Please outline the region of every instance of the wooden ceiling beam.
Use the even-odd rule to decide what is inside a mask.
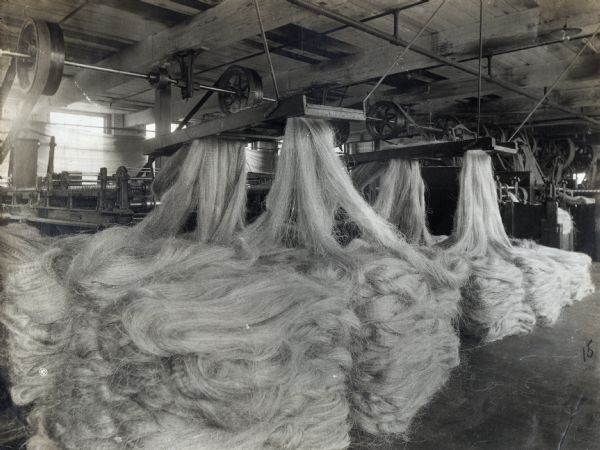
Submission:
[[[529,113],[535,104],[533,100],[517,96],[515,93],[509,96],[485,101],[481,105],[482,117],[492,116],[499,120],[513,122]],[[597,113],[600,109],[600,92],[586,88],[577,89],[562,89],[552,92],[550,99],[571,108],[580,109],[585,113]],[[436,114],[456,115],[461,117],[468,116],[475,120],[477,109],[477,105],[474,100],[461,102],[447,98],[443,98],[429,102],[415,104],[412,109],[414,115],[426,115],[430,112],[429,108],[433,108]],[[564,113],[558,113],[552,109],[542,105],[532,118],[534,120],[558,114],[564,116]]]
[[[360,53],[333,61],[319,64],[306,69],[293,70],[281,75],[280,90],[293,92],[311,85],[326,84],[347,85],[370,79],[378,76],[388,69],[390,62],[402,51],[402,47],[389,44],[384,44],[376,49],[367,50]],[[490,26],[490,31],[486,30],[486,36],[491,36],[485,50],[491,52],[496,44],[505,50],[509,45],[516,51],[520,46],[531,45],[541,39],[547,39],[549,30],[560,29],[564,24],[564,18],[542,23],[539,8],[504,16],[496,19]],[[435,51],[443,56],[459,60],[477,57],[477,46],[472,45],[477,42],[478,28],[471,25],[440,32],[435,39],[425,38],[418,42],[419,46]],[[401,63],[391,70],[391,74],[439,66],[438,62],[410,51]],[[597,12],[593,14],[580,14],[569,19],[570,24],[583,28],[583,33],[600,23],[600,18]]]
[[[382,43],[380,47],[331,61],[324,62],[303,68],[277,74],[280,90],[289,94],[303,90],[311,86],[328,85],[347,85],[354,84],[377,77],[387,69],[391,61],[402,51],[402,47]],[[492,52],[497,49],[519,51],[520,46],[532,45],[536,42],[547,40],[550,32],[562,28],[565,19],[545,20],[539,7],[498,17],[485,28],[485,42],[487,52]],[[419,40],[419,46],[438,51],[442,55],[459,60],[476,57],[477,51],[478,24],[472,24],[467,26],[443,31],[436,34],[434,38],[428,37]],[[537,69],[527,66],[510,68],[492,63],[493,75],[500,79],[524,86],[537,86],[541,88],[551,82],[565,62],[557,61]],[[409,52],[400,64],[393,69],[391,74],[440,66],[437,62],[423,56]],[[600,21],[597,13],[589,14],[580,13],[569,17],[569,24],[583,29],[582,33],[587,32]],[[476,92],[474,85],[468,82],[468,88],[453,85],[451,80],[442,86],[448,95],[457,98]],[[600,63],[590,60],[587,66],[582,63],[573,68],[573,73],[580,72],[579,77],[583,80],[593,75]],[[147,119],[149,114],[141,112],[134,115],[134,122]],[[421,91],[412,95],[412,99],[422,101],[427,98]],[[464,80],[464,74],[453,69],[447,69]],[[360,100],[352,97],[343,103],[347,105]],[[485,92],[503,88],[494,87],[490,88],[484,87]],[[246,65],[252,67],[254,60],[249,60]],[[178,109],[185,109],[185,104]],[[431,84],[432,88],[439,82]]]
[[[98,63],[101,66],[126,70],[133,70],[141,72],[149,71],[167,60],[178,51],[189,49],[202,50],[213,50],[231,45],[242,40],[259,34],[259,28],[253,3],[246,0],[226,0],[214,7],[194,16],[186,22],[161,31],[145,39]],[[81,99],[84,92],[91,99],[95,95],[124,82],[122,76],[83,70],[77,73],[72,82],[63,81],[57,95],[48,103],[57,104],[67,104]],[[265,30],[271,30],[292,22],[301,23],[303,19],[314,19],[313,14],[280,0],[261,0],[261,8]],[[343,4],[345,0],[326,0],[328,7],[335,7]]]

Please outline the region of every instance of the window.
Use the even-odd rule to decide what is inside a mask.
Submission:
[[[150,139],[155,137],[155,132],[156,126],[153,122],[152,124],[146,124],[145,129],[145,135],[146,139]],[[175,131],[178,125],[177,123],[172,123],[171,126],[171,132]]]
[[[582,173],[574,173],[573,176],[574,181],[575,179],[576,185],[577,186],[578,186],[582,184],[585,178],[586,174],[585,172],[580,172]]]
[[[65,130],[71,127],[77,127],[79,131],[91,134],[101,135],[105,133],[106,127],[106,116],[99,114],[83,114],[60,112],[50,112],[50,124],[58,126],[65,129]]]

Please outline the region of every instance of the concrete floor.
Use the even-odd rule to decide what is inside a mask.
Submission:
[[[484,346],[467,342],[463,343],[461,363],[446,386],[416,421],[410,442],[390,441],[375,446],[382,450],[530,450],[600,450],[600,292],[564,310],[557,324],[551,328],[537,328],[531,335],[509,338]],[[600,291],[600,263],[595,263],[593,270],[594,282]],[[358,445],[354,448],[373,448],[373,445]]]

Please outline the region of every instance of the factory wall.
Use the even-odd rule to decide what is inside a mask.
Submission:
[[[120,127],[122,121],[120,115],[106,115],[106,125],[103,129],[91,126],[80,126],[61,123],[50,123],[50,113],[35,116],[26,129],[21,133],[21,137],[38,139],[40,142],[37,172],[38,176],[44,176],[47,170],[50,136],[55,136],[57,146],[55,151],[54,164],[54,172],[59,173],[63,171],[91,173],[97,173],[101,167],[107,167],[109,174],[114,172],[121,165],[134,169],[142,166],[146,161],[146,157],[141,153],[140,144],[144,139],[144,133],[140,130],[126,130]],[[9,128],[10,118],[3,116],[0,132],[4,137]],[[8,173],[8,157],[0,167],[0,176],[5,181]]]

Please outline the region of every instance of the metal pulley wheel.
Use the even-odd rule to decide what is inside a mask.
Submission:
[[[263,95],[262,81],[260,75],[254,70],[240,66],[235,65],[228,68],[221,77],[218,84],[218,88],[234,91],[234,94],[219,92],[218,97],[221,110],[226,114],[235,113],[241,110],[252,107],[262,101]]]
[[[23,25],[20,32],[17,48],[18,53],[28,54],[31,58],[16,58],[16,70],[21,88],[27,93],[34,95],[45,95],[50,96],[56,93],[60,84],[64,67],[65,53],[64,40],[62,31],[58,24],[35,19],[27,19]]]
[[[366,128],[374,139],[380,139],[384,140],[391,139],[398,137],[407,129],[407,122],[405,117],[400,108],[394,102],[388,101],[378,101],[369,108],[367,112]]]

